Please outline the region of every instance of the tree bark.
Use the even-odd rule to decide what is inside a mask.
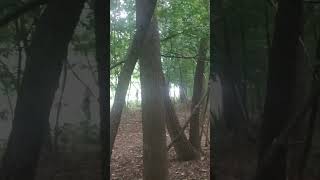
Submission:
[[[211,8],[214,13],[212,13],[214,17],[210,18],[211,22],[210,27],[216,27],[214,28],[210,28],[211,33],[213,37],[210,45],[213,49],[210,49],[211,60],[210,65],[210,118],[210,133],[212,141],[210,145],[210,158],[213,163],[210,167],[210,175],[212,179],[218,179],[220,170],[219,166],[225,157],[223,157],[223,147],[225,143],[225,137],[227,134],[227,129],[226,131],[227,123],[224,115],[225,101],[224,97],[225,93],[223,88],[222,90],[222,102],[223,100],[222,108],[223,106],[221,118],[217,119],[213,109],[214,105],[214,99],[213,95],[214,91],[213,87],[215,76],[219,76],[221,80],[222,89],[223,87],[222,81],[224,73],[224,67],[223,62],[227,61],[226,60],[225,47],[224,33],[226,33],[223,24],[225,20],[224,10],[222,4],[223,0],[217,0],[212,3]],[[221,21],[213,21],[220,17],[224,17]]]
[[[84,0],[71,0],[67,1],[57,0],[50,0],[47,7],[44,11],[33,35],[28,57],[21,86],[21,90],[18,96],[15,111],[14,118],[7,148],[3,160],[1,170],[1,180],[33,180],[35,175],[39,154],[46,135],[46,128],[49,121],[49,116],[55,92],[59,84],[59,78],[62,67],[62,62],[67,56],[69,42],[71,39],[76,25],[79,19],[80,14],[84,4]]]
[[[205,59],[208,46],[208,41],[205,37],[200,40],[199,52],[198,54],[199,58],[197,62],[196,69],[194,77],[194,81],[193,92],[191,109],[192,111],[197,103],[198,105],[198,103],[201,98],[203,91],[204,71],[205,66],[204,61]],[[199,151],[201,148],[200,126],[199,116],[200,112],[198,108],[197,112],[194,113],[191,118],[192,118],[190,122],[190,137],[189,139],[192,145]]]
[[[257,179],[262,180],[272,179],[275,180],[283,180],[287,178],[286,172],[287,148],[286,144],[281,145],[281,146],[273,159],[274,161],[267,167],[262,162],[263,158],[266,154],[267,150],[271,145],[275,137],[277,137],[285,127],[289,120],[294,117],[294,104],[296,103],[295,98],[295,88],[297,80],[297,62],[304,60],[301,57],[301,48],[299,45],[299,38],[302,34],[302,27],[303,0],[280,0],[278,4],[278,10],[275,19],[275,27],[272,44],[270,52],[268,68],[267,91],[264,110],[264,117],[261,126],[258,149],[258,169],[263,169],[260,174],[258,174]]]
[[[162,71],[160,57],[160,39],[157,27],[156,17],[153,17],[150,27],[143,45],[144,52],[141,54],[140,63],[140,74],[142,101],[142,117],[143,139],[143,161],[144,167],[143,176],[144,180],[168,180],[168,164],[166,142],[165,121],[163,100],[160,98],[164,88],[161,79],[161,75]],[[136,0],[137,14],[137,24],[141,23],[141,17],[144,13],[144,9],[146,9],[149,4],[147,0]]]
[[[107,1],[105,0],[95,0],[94,8],[95,16],[95,28],[96,50],[96,59],[98,67],[98,73],[99,95],[100,117],[100,135],[101,155],[100,153],[101,159],[101,180],[110,180],[110,159],[111,155],[109,147],[110,133],[110,124],[109,119],[107,116],[108,102],[107,104],[108,95],[107,91],[108,87],[107,78],[109,75],[108,70],[109,64],[108,57],[107,53],[108,49],[107,47],[109,42],[108,38],[107,21],[108,23],[107,16],[108,18]]]

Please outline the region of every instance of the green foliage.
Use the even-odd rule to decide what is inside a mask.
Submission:
[[[176,85],[182,84],[187,87],[191,88],[193,83],[193,78],[200,38],[209,37],[209,2],[193,0],[189,1],[177,1],[159,0],[157,6],[157,8],[155,13],[157,17],[161,42],[162,66],[167,80]],[[111,58],[111,65],[124,60],[126,52],[132,40],[132,37],[135,31],[135,4],[133,0],[125,1],[119,1],[113,0],[111,3],[110,19],[111,25],[111,30],[110,34],[111,40],[110,54]],[[112,69],[110,76],[111,79],[116,79],[120,72],[122,66],[118,66],[117,68]],[[137,65],[132,77],[132,81],[139,81],[139,68]],[[114,90],[115,84],[111,82],[111,90]]]

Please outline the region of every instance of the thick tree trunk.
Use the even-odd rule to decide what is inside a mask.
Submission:
[[[101,180],[110,180],[110,159],[111,155],[109,147],[110,143],[109,144],[110,136],[110,124],[109,119],[107,116],[108,102],[107,104],[108,95],[107,91],[108,87],[107,78],[109,74],[108,71],[109,64],[107,52],[108,50],[107,46],[109,42],[108,40],[107,19],[108,14],[107,7],[107,0],[95,0],[95,28],[96,50],[96,59],[98,66],[98,75],[99,93],[100,115],[100,129],[101,159]]]
[[[199,57],[197,62],[196,69],[194,77],[194,81],[193,92],[191,109],[192,111],[197,104],[198,104],[203,92],[204,71],[205,66],[204,62],[208,48],[208,41],[206,38],[202,38],[200,41],[199,51],[198,55]],[[200,110],[201,109],[198,109],[192,116],[190,122],[190,137],[189,139],[192,145],[199,151],[201,148],[200,124],[199,118]]]
[[[144,52],[141,54],[140,63],[140,71],[142,102],[142,116],[143,138],[143,161],[144,167],[143,176],[144,180],[168,180],[168,165],[166,141],[165,123],[164,108],[164,104],[161,95],[164,89],[161,77],[162,71],[160,57],[160,37],[158,32],[156,18],[153,17],[150,27],[143,45]],[[149,4],[147,0],[136,0],[137,14],[137,23],[141,23],[141,16],[146,8]]]
[[[211,83],[210,90],[210,123],[210,131],[212,141],[210,147],[210,158],[214,164],[209,168],[213,169],[209,175],[214,179],[219,179],[219,173],[220,169],[219,166],[225,157],[223,157],[223,148],[224,144],[230,142],[225,142],[225,138],[229,132],[226,130],[227,124],[224,114],[224,111],[226,106],[224,97],[225,93],[223,88],[224,64],[227,60],[227,57],[225,53],[225,43],[224,34],[226,33],[225,28],[223,25],[225,18],[220,21],[215,21],[211,22],[210,27],[216,27],[214,28],[210,28],[212,36],[212,40],[210,46],[212,46],[212,49],[210,49],[211,60],[210,69],[210,79]],[[217,119],[213,109],[215,100],[213,94],[214,88],[213,84],[215,77],[213,76],[219,76],[221,81],[222,89],[222,111],[221,118]],[[212,13],[214,17],[209,19],[214,20],[219,17],[225,17],[222,2],[222,0],[217,0],[212,3],[212,11],[216,13]]]
[[[128,88],[134,68],[137,62],[140,53],[142,49],[141,46],[144,40],[146,32],[148,31],[150,22],[156,5],[157,0],[150,0],[151,5],[147,7],[143,16],[140,22],[138,27],[137,25],[137,31],[135,35],[131,45],[128,50],[126,57],[125,63],[119,75],[118,82],[114,99],[114,103],[111,109],[110,116],[111,125],[110,150],[111,154],[113,148],[121,118],[122,111],[125,104],[125,100]]]
[[[288,141],[289,141],[288,162],[288,178],[294,180],[303,180],[303,167],[306,163],[306,156],[308,153],[308,146],[311,146],[310,138],[312,137],[312,131],[313,122],[316,117],[314,107],[312,107],[311,113],[306,115],[303,120],[297,123],[294,130],[290,135]],[[300,40],[299,44],[299,48],[297,51],[297,57],[295,62],[296,66],[296,72],[297,74],[295,88],[295,108],[293,112],[297,112],[301,110],[306,102],[307,96],[310,94],[311,90],[316,88],[318,82],[315,80],[311,81],[312,79],[312,73],[310,68],[311,64],[310,59],[304,59],[305,55],[304,48],[302,44],[303,37],[304,25],[305,20],[304,15],[306,16],[309,14],[303,13],[304,6],[302,4],[299,8],[300,13],[296,20],[299,25]],[[312,106],[318,106],[316,102],[316,104]],[[300,142],[306,142],[304,143],[298,143]]]
[[[195,150],[191,143],[188,140],[184,132],[180,136],[180,131],[181,133],[182,129],[180,125],[179,120],[177,116],[169,95],[169,90],[168,85],[164,85],[165,87],[164,94],[163,92],[164,105],[166,113],[166,123],[167,129],[171,138],[171,140],[173,140],[177,137],[179,137],[173,145],[174,148],[177,156],[177,159],[180,160],[184,161],[198,159],[200,156],[199,152]]]
[[[301,57],[301,47],[299,44],[299,38],[302,34],[302,24],[303,0],[280,0],[278,6],[278,10],[275,21],[275,28],[269,60],[268,70],[267,91],[264,110],[264,118],[261,126],[258,150],[259,148],[259,155],[258,170],[261,170],[256,179],[263,180],[271,179],[276,180],[284,180],[287,178],[286,171],[286,165],[287,147],[285,143],[275,154],[278,156],[273,158],[274,160],[269,167],[265,165],[262,160],[275,137],[279,135],[286,125],[288,121],[294,117],[294,104],[296,104],[295,97],[295,89],[297,78],[297,62],[304,60]]]
[[[71,0],[67,1],[57,0],[50,0],[47,7],[43,13],[34,33],[29,51],[29,56],[26,65],[21,86],[21,90],[18,96],[15,111],[15,115],[12,126],[12,130],[9,139],[8,146],[4,155],[1,172],[1,180],[33,180],[35,175],[38,160],[40,151],[45,138],[50,111],[54,97],[54,95],[59,83],[59,78],[62,67],[62,62],[67,56],[69,40],[71,40],[74,29],[79,19],[80,14],[84,4],[84,0]]]

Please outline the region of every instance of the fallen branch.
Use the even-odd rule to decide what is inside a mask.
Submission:
[[[200,107],[205,98],[208,94],[209,91],[207,91],[202,97],[199,102],[193,109],[190,116],[189,116],[188,120],[187,120],[182,128],[182,129],[179,134],[179,135],[174,138],[169,145],[168,144],[167,150],[171,150],[170,149],[173,145],[181,136],[184,132],[184,131],[190,122],[192,118],[191,118]]]

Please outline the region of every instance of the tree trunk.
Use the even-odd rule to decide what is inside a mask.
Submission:
[[[185,86],[183,82],[182,76],[182,72],[181,65],[180,61],[178,62],[179,64],[179,95],[180,103],[182,104],[187,102],[187,96],[185,92]]]
[[[204,61],[205,59],[208,46],[208,42],[206,38],[202,38],[200,41],[199,53],[198,54],[199,58],[197,62],[196,69],[194,77],[194,83],[192,101],[191,110],[193,110],[195,106],[199,103],[199,101],[201,98],[203,90],[204,70],[205,66]],[[198,150],[202,149],[201,148],[201,146],[200,127],[199,119],[200,109],[199,109],[194,113],[191,118],[190,125],[190,137],[189,139],[192,145]]]
[[[215,126],[217,125],[217,122],[216,115],[214,115],[214,95],[213,97],[214,91],[214,73],[213,75],[214,70],[212,65],[213,63],[213,58],[211,58],[210,61],[210,68],[209,87],[209,98],[210,106],[209,104],[210,110],[209,109],[210,113],[209,119],[210,121],[210,180],[216,180],[217,178],[217,163],[218,161],[216,159],[217,152],[218,152],[216,147],[219,141],[218,142],[216,130],[220,127]],[[212,51],[211,50],[210,55]]]
[[[210,132],[212,141],[210,147],[210,158],[213,162],[213,166],[210,166],[210,176],[214,179],[219,179],[219,173],[220,169],[219,166],[225,157],[223,157],[223,148],[224,144],[230,142],[225,142],[225,138],[228,132],[226,131],[227,124],[224,111],[226,106],[224,97],[225,93],[223,88],[224,62],[226,62],[225,46],[225,42],[224,35],[226,33],[225,28],[223,25],[225,18],[220,21],[215,21],[211,22],[211,26],[210,30],[213,37],[210,39],[214,39],[210,45],[212,48],[210,52],[211,57],[210,70],[210,94],[210,128]],[[221,81],[222,97],[222,108],[221,118],[217,119],[214,113],[214,100],[215,100],[213,95],[214,91],[214,84],[215,76],[219,76]],[[214,11],[212,20],[219,17],[224,17],[223,2],[222,0],[215,0],[212,5],[212,11]]]
[[[121,119],[121,115],[125,104],[125,100],[128,88],[134,68],[137,62],[138,57],[142,49],[141,45],[144,40],[146,32],[148,31],[150,22],[156,5],[157,0],[151,0],[151,5],[147,7],[149,9],[146,9],[142,19],[140,23],[137,27],[137,31],[135,35],[132,43],[128,50],[126,57],[125,63],[121,71],[119,76],[114,98],[114,103],[111,109],[110,115],[111,127],[110,151],[112,154],[112,151],[117,133],[118,129]]]
[[[262,171],[257,177],[257,179],[262,180],[272,179],[275,180],[284,180],[287,178],[286,171],[286,165],[287,147],[285,143],[277,152],[273,162],[268,166],[262,163],[263,158],[266,154],[267,150],[271,145],[274,140],[274,138],[278,136],[287,124],[289,120],[294,117],[294,104],[296,104],[295,97],[295,89],[297,78],[297,68],[298,62],[304,60],[301,57],[301,47],[299,44],[299,38],[302,34],[302,24],[303,0],[280,0],[278,6],[278,11],[275,20],[275,28],[269,59],[268,70],[267,91],[264,110],[264,117],[261,126],[259,141],[258,169]]]
[[[108,105],[107,101],[108,97],[107,89],[109,88],[106,79],[109,75],[108,70],[109,64],[107,52],[107,46],[109,42],[108,40],[107,19],[108,14],[107,7],[107,1],[103,0],[95,0],[95,27],[96,49],[96,59],[98,67],[98,74],[99,94],[100,116],[100,135],[101,155],[100,153],[101,161],[101,180],[110,180],[110,159],[111,155],[109,147],[110,133],[110,123],[108,120],[107,113]]]
[[[160,57],[160,39],[157,27],[156,17],[153,17],[151,24],[142,48],[145,51],[141,54],[140,63],[140,71],[142,102],[142,117],[143,139],[143,159],[144,169],[143,174],[144,180],[168,180],[168,163],[167,156],[166,137],[165,126],[164,105],[161,96],[164,87],[161,82],[161,73],[162,73]],[[144,14],[144,10],[149,4],[147,0],[136,0],[137,14],[137,24],[141,23],[141,18]]]
[[[85,141],[89,140],[89,133],[90,129],[91,115],[90,106],[91,108],[90,96],[91,96],[89,88],[86,88],[86,89],[83,96],[84,97],[82,101],[81,108],[82,112],[84,116],[84,120],[82,122],[84,133],[84,139]]]
[[[200,156],[199,152],[195,150],[191,143],[188,140],[184,132],[179,136],[179,135],[182,130],[181,126],[180,125],[179,120],[177,116],[169,95],[169,89],[167,84],[165,84],[165,88],[163,95],[165,111],[166,111],[166,124],[171,140],[173,140],[177,137],[179,137],[174,144],[173,144],[177,157],[178,160],[186,161],[191,160],[198,159]],[[164,82],[165,83],[165,81],[163,78]]]
[[[47,7],[43,13],[32,38],[32,43],[29,50],[29,54],[26,65],[21,86],[21,90],[18,96],[15,111],[15,116],[12,125],[12,130],[10,134],[7,148],[2,162],[1,177],[2,180],[33,180],[35,175],[38,160],[40,151],[45,138],[47,125],[49,120],[50,111],[54,97],[55,92],[59,84],[59,78],[62,67],[62,62],[67,56],[69,42],[72,38],[73,32],[77,23],[85,1],[71,0],[67,1],[55,0],[49,0]]]

